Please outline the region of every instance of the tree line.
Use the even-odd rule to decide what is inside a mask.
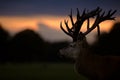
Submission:
[[[64,59],[60,57],[58,53],[59,53],[59,49],[65,46],[66,44],[67,46],[67,42],[66,41],[53,43],[50,43],[43,40],[40,35],[39,35],[35,32],[32,30],[27,29],[16,34],[15,36],[11,37],[8,32],[4,30],[2,26],[0,26],[0,61],[1,63],[12,62],[32,62],[49,61],[60,61]]]
[[[118,22],[114,24],[110,30],[109,33],[107,33],[103,32],[98,38],[96,42],[91,46],[93,47],[91,47],[94,52],[95,50],[95,54],[96,53],[103,56],[106,55],[120,56],[120,22]]]
[[[33,62],[50,61],[69,61],[69,59],[62,57],[62,59],[59,53],[59,49],[63,48],[64,46],[68,45],[68,42],[64,41],[62,42],[50,43],[43,40],[40,35],[39,35],[35,32],[32,30],[27,29],[16,34],[15,36],[11,37],[8,32],[4,30],[2,25],[0,25],[0,63],[13,62]],[[96,42],[90,46],[91,50],[96,51],[94,52],[100,55],[120,55],[120,24],[119,22],[114,24],[109,33],[103,33],[98,37]]]

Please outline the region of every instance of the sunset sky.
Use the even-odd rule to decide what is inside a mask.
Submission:
[[[119,17],[120,13],[120,1],[116,0],[1,0],[0,3],[0,22],[4,27],[4,29],[8,30],[11,35],[13,35],[18,32],[20,31],[28,28],[34,30],[40,34],[44,39],[52,42],[56,41],[65,40],[69,40],[70,38],[61,31],[59,27],[61,21],[65,21],[63,20],[65,19],[69,20],[69,24],[70,22],[68,16],[70,13],[71,8],[73,11],[74,17],[76,14],[76,8],[80,8],[79,9],[81,13],[85,8],[90,10],[94,9],[99,6],[104,10],[102,11],[106,11],[106,12],[111,9],[115,10],[116,8],[117,12],[114,16],[116,16],[116,21],[119,21],[120,19]],[[101,24],[101,30],[104,31],[109,31],[114,22],[112,21],[107,21]],[[92,41],[94,36],[90,36],[89,40],[91,40]],[[93,33],[90,34],[93,35]],[[84,28],[83,31],[85,30]],[[85,24],[84,25],[85,27]]]

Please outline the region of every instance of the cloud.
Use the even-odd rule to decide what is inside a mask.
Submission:
[[[61,20],[63,23],[63,27],[65,27],[64,20],[64,19],[69,20],[68,25],[71,26],[71,23],[69,18],[66,14],[66,16],[61,16],[45,15],[38,15],[34,16],[0,16],[0,22],[6,30],[8,30],[11,34],[15,34],[15,33],[24,29],[28,29],[26,28],[31,29],[36,31],[41,35],[42,35],[45,40],[53,42],[54,41],[69,40],[70,40],[72,39],[61,31],[63,30],[60,30],[60,24]],[[109,32],[109,30],[112,26],[113,25],[113,21],[106,21],[100,24],[101,28],[100,26],[101,31],[104,31]],[[86,23],[84,23],[82,29],[84,32],[86,29]],[[89,37],[88,35],[89,39],[89,41],[92,41],[94,37],[91,37],[91,35],[93,35],[92,33]],[[116,21],[120,21],[120,18],[118,17],[117,16]],[[90,25],[92,25],[93,21],[94,20],[91,20]],[[75,20],[75,18],[77,17],[73,16],[74,20]]]
[[[52,42],[65,41],[70,41],[71,39],[71,38],[62,32],[62,31],[54,29],[49,27],[44,24],[38,24],[39,28],[39,31],[38,32],[43,38],[44,39],[47,41]]]

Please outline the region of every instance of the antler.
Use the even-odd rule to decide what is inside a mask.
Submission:
[[[91,31],[97,27],[98,29],[98,35],[100,33],[99,30],[99,24],[104,21],[109,20],[115,20],[115,17],[112,17],[114,13],[115,15],[116,11],[116,10],[113,11],[111,10],[110,9],[106,15],[104,15],[105,13],[104,11],[100,16],[100,14],[99,12],[96,16],[96,19],[93,25],[91,26],[93,27],[88,28],[86,32],[82,33],[85,35],[86,35],[91,32]]]
[[[87,10],[87,13],[85,8],[81,16],[79,13],[78,7],[77,10],[77,19],[75,23],[74,22],[72,16],[72,11],[71,9],[71,14],[69,15],[72,25],[71,29],[68,25],[68,21],[65,20],[64,22],[66,26],[67,31],[62,27],[62,23],[61,21],[60,26],[64,33],[65,33],[73,38],[73,42],[77,41],[77,40],[79,36],[81,40],[83,36],[84,38],[85,36],[86,35],[91,32],[91,31],[97,27],[98,29],[98,34],[100,34],[100,30],[99,25],[100,23],[106,20],[114,20],[114,18],[116,18],[111,16],[117,11],[115,9],[112,13],[112,10],[109,10],[107,15],[104,16],[105,12],[104,11],[101,15],[100,12],[103,10],[98,7],[96,9],[91,11],[92,12],[88,12]],[[87,26],[87,31],[83,33],[80,31],[83,24],[86,19],[88,23]],[[96,19],[94,23],[90,28],[89,24],[89,18],[93,17],[96,16]]]

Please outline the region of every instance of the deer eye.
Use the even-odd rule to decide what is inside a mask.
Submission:
[[[75,46],[75,44],[71,44],[68,46],[73,47]]]
[[[73,45],[70,45],[70,47],[73,47]]]

